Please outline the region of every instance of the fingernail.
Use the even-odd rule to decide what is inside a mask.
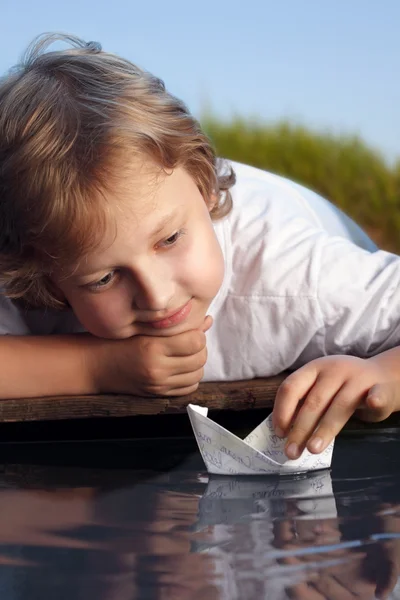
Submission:
[[[275,432],[278,437],[282,438],[284,437],[284,433],[282,429],[279,427],[275,427]]]
[[[314,452],[318,452],[322,449],[323,443],[323,439],[319,437],[316,437],[309,442],[309,448]]]
[[[299,454],[299,450],[298,445],[294,443],[290,443],[286,449],[286,453],[289,458],[293,460],[294,459],[298,458]]]

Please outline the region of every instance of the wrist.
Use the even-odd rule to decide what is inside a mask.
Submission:
[[[83,356],[83,361],[85,373],[88,379],[88,386],[92,394],[112,393],[115,391],[112,386],[113,378],[111,374],[113,362],[112,357],[114,352],[110,351],[110,346],[113,341],[95,337],[89,334],[85,334],[86,338],[85,342],[82,346]]]
[[[375,367],[377,367],[382,370],[386,381],[395,382],[400,382],[400,348],[396,348],[377,355],[368,359],[367,358],[367,362]]]

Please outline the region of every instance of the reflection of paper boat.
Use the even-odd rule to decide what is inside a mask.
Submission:
[[[199,517],[198,528],[218,524],[234,524],[247,518],[253,520],[267,518],[271,520],[288,518],[289,514],[297,519],[309,519],[313,520],[334,518],[338,516],[332,486],[332,482],[329,469],[313,472],[303,473],[296,476],[262,477],[211,476],[206,489],[200,500],[199,507]]]
[[[297,460],[288,460],[284,452],[285,440],[277,437],[274,432],[270,415],[243,440],[219,425],[207,417],[208,408],[189,404],[187,408],[189,416],[200,451],[209,473],[222,475],[273,474],[296,473],[329,468],[331,464],[333,448],[333,442],[320,454],[314,455],[305,450]]]

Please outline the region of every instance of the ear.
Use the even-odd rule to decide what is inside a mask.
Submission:
[[[211,194],[207,202],[207,206],[210,213],[213,210],[217,203],[218,199],[218,197],[216,193],[211,193]]]

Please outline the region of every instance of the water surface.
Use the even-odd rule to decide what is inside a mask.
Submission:
[[[400,489],[400,435],[394,428],[367,435],[344,434],[337,439],[331,470],[305,476],[277,477],[209,477],[191,440],[104,441],[0,446],[0,600],[73,600],[194,599],[215,600],[296,598],[310,600],[368,599],[378,597],[400,598]]]

